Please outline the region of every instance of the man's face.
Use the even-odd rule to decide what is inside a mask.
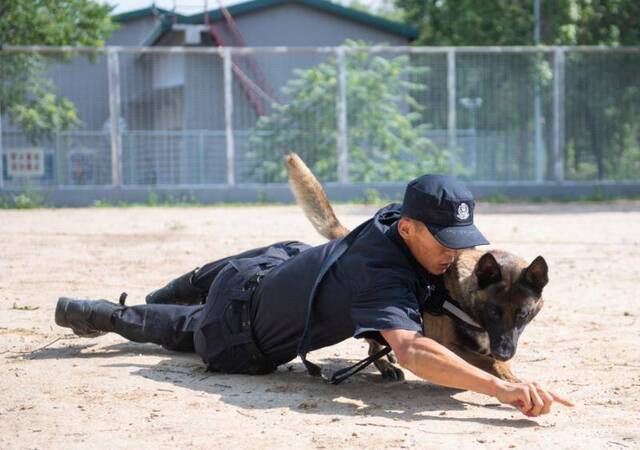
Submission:
[[[449,267],[453,262],[458,250],[452,249],[444,246],[437,241],[422,222],[402,217],[398,223],[398,229],[399,233],[409,248],[415,259],[429,272],[434,275],[442,275]]]

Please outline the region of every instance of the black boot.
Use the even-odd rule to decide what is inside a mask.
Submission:
[[[71,328],[76,335],[84,337],[96,337],[107,332],[115,331],[113,317],[114,313],[124,309],[124,306],[113,303],[106,300],[78,300],[62,297],[58,301],[55,313],[55,321],[59,326]]]
[[[197,287],[193,283],[193,278],[196,273],[197,268],[173,280],[163,287],[153,291],[146,296],[145,301],[149,304],[182,304],[193,305],[203,303],[206,296],[207,292]]]

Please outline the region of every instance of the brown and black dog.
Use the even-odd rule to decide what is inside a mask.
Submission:
[[[507,381],[520,381],[512,372],[508,361],[515,355],[518,339],[524,328],[536,315],[543,305],[542,291],[548,280],[548,267],[543,257],[539,256],[530,264],[509,252],[498,250],[481,251],[474,249],[467,249],[459,252],[454,262],[444,275],[444,284],[449,294],[473,320],[480,324],[485,331],[473,330],[444,315],[423,314],[423,325],[424,335],[435,340],[448,348],[471,364]],[[290,185],[298,203],[317,231],[329,240],[346,236],[350,232],[338,220],[320,183],[298,155],[292,153],[285,158]],[[403,378],[403,372],[392,364],[396,360],[390,355],[389,361],[379,359],[375,364],[385,378],[398,380]],[[380,343],[368,339],[370,356],[381,349]]]

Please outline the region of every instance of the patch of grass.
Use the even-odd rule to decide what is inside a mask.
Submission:
[[[100,208],[118,208],[141,207],[187,207],[210,206],[199,202],[193,194],[183,194],[176,197],[172,192],[163,197],[157,191],[151,191],[148,196],[146,201],[138,202],[119,201],[113,202],[106,200],[97,200],[92,203],[91,207]]]
[[[363,202],[366,204],[379,204],[386,203],[387,199],[383,196],[380,193],[377,189],[373,188],[368,188],[364,190],[364,195]]]
[[[157,206],[159,202],[159,196],[157,192],[156,192],[153,191],[149,193],[146,204],[149,206]]]
[[[510,201],[511,200],[509,197],[502,193],[496,191],[482,198],[481,200],[488,203],[506,203]]]
[[[511,202],[520,203],[531,203],[535,204],[548,203],[561,203],[584,202],[591,202],[595,203],[602,202],[608,202],[618,200],[640,200],[640,194],[622,195],[609,195],[605,193],[602,187],[596,186],[590,194],[577,196],[567,195],[542,196],[520,197],[509,197],[501,193],[497,193],[482,197],[478,200],[488,203],[507,203]]]
[[[112,204],[104,200],[96,200],[92,203],[91,207],[96,208],[108,208],[113,206]]]
[[[43,194],[33,191],[27,190],[21,193],[13,195],[9,194],[5,195],[0,198],[0,209],[33,209],[46,207],[45,198]]]

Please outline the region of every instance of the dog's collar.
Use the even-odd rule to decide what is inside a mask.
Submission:
[[[483,332],[486,330],[479,324],[469,315],[459,307],[459,304],[451,299],[443,301],[442,308],[447,315],[451,317],[459,323],[463,324],[474,331]]]

